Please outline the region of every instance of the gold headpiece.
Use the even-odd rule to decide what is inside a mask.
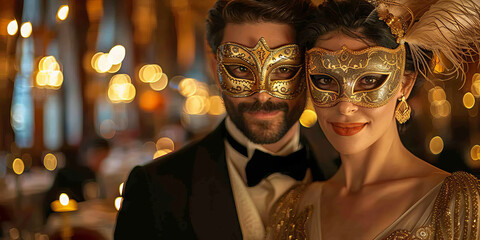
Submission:
[[[446,69],[445,73],[460,75],[463,80],[465,79],[464,63],[474,62],[475,58],[480,52],[480,0],[365,0],[375,6],[379,17],[382,20],[389,26],[393,34],[397,37],[397,41],[401,43],[405,42],[409,44],[410,50],[417,70],[425,77],[429,80],[429,75],[433,72],[430,60],[423,50],[431,51],[440,60],[439,64]]]

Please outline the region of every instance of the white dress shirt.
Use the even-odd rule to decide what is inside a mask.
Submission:
[[[250,141],[234,124],[228,116],[226,122],[226,128],[230,135],[247,149],[248,157],[238,152],[225,139],[226,160],[238,217],[244,239],[253,240],[260,240],[265,238],[265,225],[267,222],[270,209],[277,199],[298,181],[285,174],[275,173],[267,177],[255,186],[248,187],[246,177],[245,167],[256,149],[274,155],[285,156],[302,148],[300,141],[300,128],[292,139],[276,153],[272,153],[263,147]]]

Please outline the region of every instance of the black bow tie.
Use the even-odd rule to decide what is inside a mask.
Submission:
[[[307,158],[305,147],[298,151],[286,156],[275,156],[261,151],[257,149],[247,164],[246,169],[247,185],[250,187],[257,185],[261,180],[276,172],[287,175],[297,180],[302,180],[305,176],[308,165],[306,158]],[[242,145],[236,141],[227,133],[227,140],[234,149],[245,156],[247,156],[247,149]]]

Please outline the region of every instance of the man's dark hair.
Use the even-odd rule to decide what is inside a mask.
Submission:
[[[223,38],[224,29],[227,23],[233,23],[237,24],[246,23],[271,22],[289,24],[296,28],[304,23],[304,17],[310,5],[310,0],[218,0],[212,9],[209,11],[206,23],[206,35],[208,43],[214,53],[215,53]]]

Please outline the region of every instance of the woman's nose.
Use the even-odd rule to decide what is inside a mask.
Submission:
[[[338,103],[339,112],[343,115],[350,115],[354,113],[358,110],[358,106],[348,101],[342,101]]]

